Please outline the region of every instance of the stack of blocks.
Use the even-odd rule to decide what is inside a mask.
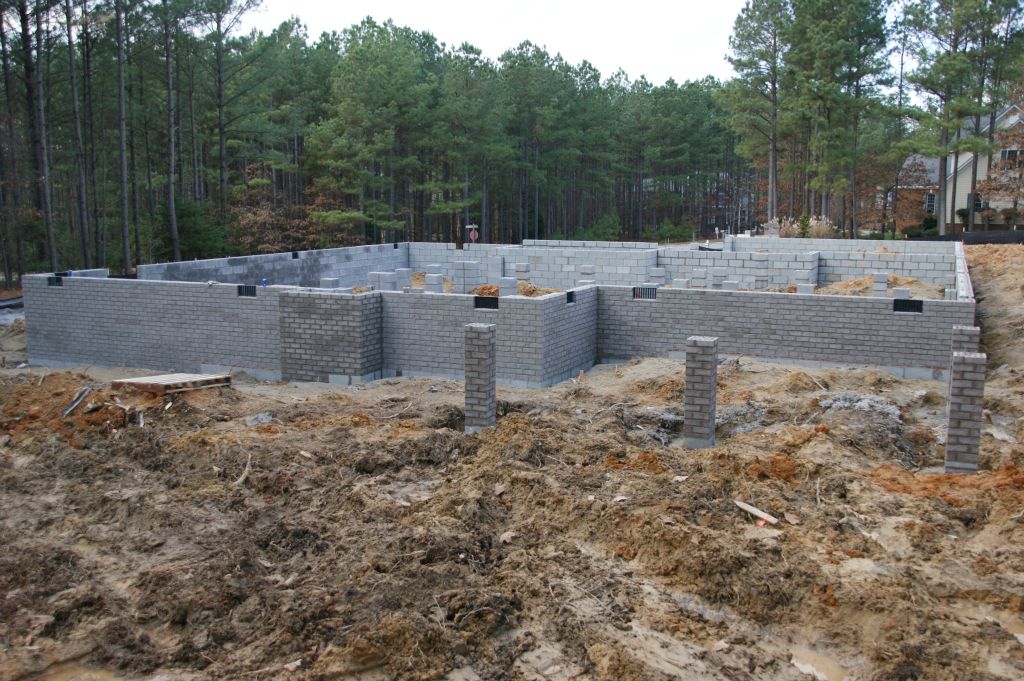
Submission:
[[[986,355],[981,352],[953,352],[951,367],[948,400],[948,427],[945,460],[945,469],[947,473],[960,472],[976,472],[978,468],[979,445],[982,422],[982,406],[985,378]]]
[[[957,325],[952,327],[952,335],[951,350],[953,353],[960,352],[977,352],[980,344],[980,328],[975,326],[967,326]]]
[[[718,361],[717,357],[718,337],[692,336],[686,342],[684,410],[684,418],[682,443],[684,447],[693,449],[709,447],[715,445],[716,402],[717,396],[716,386]]]
[[[396,286],[399,290],[403,290],[412,286],[412,270],[409,268],[400,268],[395,270],[396,282]]]
[[[888,296],[888,272],[876,272],[872,274],[872,293],[873,297],[879,297],[884,298]]]
[[[425,292],[434,293],[443,293],[443,274],[438,274],[429,273],[425,275],[424,286]]]
[[[380,291],[390,291],[397,290],[396,276],[394,272],[370,272],[368,276],[370,288]]]
[[[456,261],[453,266],[453,275],[455,290],[458,293],[468,293],[484,283],[482,275],[479,261]]]
[[[502,297],[513,296],[518,294],[517,281],[514,277],[502,277],[499,281],[499,295]]]
[[[483,428],[494,426],[496,421],[496,359],[495,354],[497,325],[474,323],[465,325],[465,433],[479,432]]]

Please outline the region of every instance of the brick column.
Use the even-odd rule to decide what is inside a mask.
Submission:
[[[483,428],[494,426],[496,421],[496,325],[476,323],[465,325],[465,433],[479,432]]]
[[[978,461],[980,434],[982,423],[982,404],[985,379],[986,355],[982,353],[970,352],[954,352],[952,356],[947,412],[948,420],[945,466],[946,473],[961,472],[976,472],[978,468]]]
[[[686,340],[686,353],[683,432],[682,443],[684,447],[693,449],[709,447],[715,445],[716,392],[717,370],[718,363],[717,356],[718,337],[691,336]]]
[[[980,327],[958,326],[952,326],[952,342],[951,344],[953,353],[960,352],[977,353],[980,342]]]

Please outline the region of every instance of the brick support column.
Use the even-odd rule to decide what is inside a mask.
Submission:
[[[496,325],[476,323],[465,325],[465,433],[479,432],[483,428],[494,426],[496,421]]]
[[[691,336],[686,340],[686,348],[684,411],[682,446],[694,449],[709,447],[715,444],[717,360],[718,337]]]
[[[980,433],[982,425],[982,404],[985,379],[986,355],[982,353],[970,352],[954,352],[952,356],[947,412],[948,420],[945,466],[946,472],[976,472],[978,468]]]

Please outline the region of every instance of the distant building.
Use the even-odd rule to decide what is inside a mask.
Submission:
[[[952,168],[955,156],[950,155],[950,171],[947,177],[946,195],[947,219],[954,215],[955,221],[949,222],[958,226],[963,225],[963,219],[957,215],[957,210],[968,208],[973,198],[975,209],[974,226],[1007,226],[1007,209],[1012,207],[1012,200],[1005,198],[986,197],[980,190],[975,197],[971,193],[972,153],[961,152],[957,168]],[[1024,151],[1017,142],[1007,149],[1000,144],[1000,137],[1011,137],[1020,140],[1024,135],[1016,134],[1010,135],[1004,134],[1018,126],[1024,126],[1024,111],[1019,103],[1008,107],[998,114],[995,120],[995,136],[997,148],[993,157],[993,163],[1003,162],[1016,165],[1024,164]],[[980,184],[989,177],[989,154],[980,154],[978,160],[976,181]],[[984,116],[981,131],[982,135],[988,137],[989,119]],[[1019,214],[1014,221],[1018,226],[1021,222]],[[965,130],[964,135],[974,131]]]

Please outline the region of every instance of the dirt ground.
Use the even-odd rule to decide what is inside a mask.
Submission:
[[[871,370],[803,369],[731,357],[720,366],[718,446],[697,452],[672,447],[681,424],[682,364],[665,358],[602,366],[548,390],[499,390],[499,425],[477,435],[463,435],[459,381],[399,378],[356,387],[247,382],[165,398],[109,389],[109,379],[135,371],[2,370],[0,378],[0,680],[215,679],[550,679],[996,680],[1024,678],[1024,394],[1016,373],[1024,368],[1024,247],[969,247],[990,369],[980,475],[941,474],[945,389],[939,382],[902,380]],[[738,499],[778,519],[768,524],[736,506]],[[94,389],[73,412],[60,415],[85,385]]]
[[[888,279],[888,290],[891,297],[893,288],[908,288],[913,299],[944,299],[944,287],[926,282],[913,278],[889,274]],[[856,278],[834,283],[817,289],[817,293],[821,294],[869,297],[873,295],[873,284],[871,275]]]

